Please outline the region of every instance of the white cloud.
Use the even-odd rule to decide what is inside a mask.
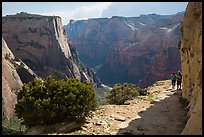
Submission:
[[[82,6],[73,10],[68,10],[58,11],[52,12],[42,13],[42,15],[59,16],[62,18],[63,25],[64,24],[68,24],[70,19],[78,20],[91,18],[98,18],[102,16],[103,11],[107,9],[112,3],[113,2],[99,2],[91,6]]]
[[[184,11],[187,5],[187,2],[114,2],[116,3],[112,3],[107,9],[103,11],[102,16],[103,17],[121,16],[130,17],[134,17],[139,16],[142,14],[151,14],[153,13],[165,15],[172,14],[174,14],[178,12]]]

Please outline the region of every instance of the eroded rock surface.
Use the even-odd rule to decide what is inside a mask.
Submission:
[[[76,78],[82,81],[87,81],[92,82],[93,86],[95,83],[95,86],[100,85],[100,81],[96,78],[91,77],[87,72],[88,71],[94,74],[89,68],[85,67],[81,64],[79,64],[76,53],[78,52],[72,53],[72,51],[75,51],[75,47],[72,46],[71,43],[69,44],[67,39],[66,34],[63,28],[61,18],[57,16],[42,16],[40,15],[36,16],[31,14],[23,15],[18,14],[18,16],[15,15],[3,17],[2,20],[2,33],[3,37],[7,42],[9,48],[10,48],[14,55],[23,61],[38,75],[43,78],[48,77],[46,76],[51,75],[58,79],[72,78]]]
[[[7,57],[10,55],[10,58],[13,59],[14,59],[14,56],[12,52],[11,52],[3,38],[2,39],[2,116],[10,118],[14,115],[14,109],[15,105],[17,102],[16,91],[20,89],[22,86],[23,85],[21,80],[18,74],[14,65],[9,61]]]
[[[115,16],[111,18],[104,18],[84,20],[79,20],[77,21],[71,20],[69,24],[64,26],[70,40],[76,45],[80,59],[90,66],[95,69],[102,82],[109,85],[112,85],[116,83],[123,83],[125,82],[134,83],[142,87],[146,87],[159,80],[168,79],[172,71],[176,71],[181,69],[179,51],[177,47],[177,43],[180,39],[179,34],[179,26],[184,13],[183,12],[172,15],[169,16],[152,14],[148,15],[142,15],[138,17],[132,17],[128,18]]]
[[[202,3],[200,2],[189,2],[185,13],[184,18],[181,24],[181,42],[180,49],[181,57],[181,61],[183,77],[183,83],[182,96],[188,100],[190,102],[188,106],[189,111],[188,114],[190,118],[189,119],[184,130],[183,130],[182,134],[202,134]]]

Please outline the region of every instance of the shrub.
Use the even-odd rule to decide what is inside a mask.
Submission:
[[[112,90],[108,92],[107,98],[107,102],[110,104],[118,104],[116,105],[124,104],[125,101],[129,100],[141,95],[148,95],[148,92],[145,90],[141,89],[135,85],[134,84],[130,84],[126,83],[122,85],[120,84],[115,84]]]
[[[85,120],[85,117],[90,116],[90,111],[94,110],[97,106],[97,102],[95,96],[95,92],[92,87],[90,83],[82,83],[76,79],[58,80],[58,81],[50,76],[44,81],[36,79],[32,82],[26,83],[25,82],[21,90],[17,92],[17,103],[15,109],[16,114],[19,118],[23,118],[23,124],[29,127],[37,125],[46,125],[53,124],[65,121],[81,121]]]
[[[10,52],[9,54],[7,53],[6,52],[5,57],[6,60],[10,58]]]
[[[14,61],[19,62],[20,62],[20,59],[18,58],[14,58]]]
[[[20,66],[24,68],[25,66],[25,64],[21,62],[20,61]]]
[[[11,58],[10,61],[13,65],[16,65],[16,63],[15,59]]]
[[[5,135],[19,135],[23,134],[26,130],[26,127],[21,125],[21,120],[19,119],[15,116],[14,116],[10,118],[2,117],[2,134]]]

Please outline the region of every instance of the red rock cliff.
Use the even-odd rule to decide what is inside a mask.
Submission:
[[[105,65],[106,67],[102,67],[99,71],[99,75],[102,80],[104,75],[108,75],[111,77],[104,78],[104,81],[108,81],[114,83],[120,82],[128,82],[135,83],[143,88],[148,86],[159,80],[169,79],[170,75],[173,71],[177,71],[181,69],[180,55],[179,50],[177,47],[177,43],[180,39],[179,34],[179,27],[181,20],[182,16],[178,15],[173,16],[179,16],[180,20],[179,19],[175,20],[172,16],[170,24],[162,21],[152,25],[146,25],[145,27],[141,27],[136,31],[134,32],[134,36],[129,38],[129,39],[117,41],[110,50],[108,55],[106,59]],[[112,77],[116,77],[113,81],[109,81]],[[106,71],[108,67],[109,72]],[[123,81],[120,79],[124,79]]]
[[[183,77],[183,83],[182,96],[188,100],[190,102],[188,106],[189,110],[188,114],[190,118],[189,118],[185,127],[182,133],[184,135],[188,135],[197,134],[202,135],[202,2],[189,2],[184,17],[183,22],[182,20],[180,31],[181,29],[181,43],[180,48],[181,58],[181,62]]]
[[[71,40],[76,46],[79,52],[79,57],[87,64],[94,68],[102,81],[103,82],[109,85],[126,82],[134,83],[144,87],[151,85],[158,80],[169,79],[172,71],[176,71],[181,69],[180,64],[180,58],[179,51],[177,47],[177,43],[180,39],[179,34],[179,26],[184,13],[183,12],[172,15],[169,16],[152,14],[148,15],[142,15],[138,17],[120,17],[104,18],[74,21],[72,20],[68,25],[64,26]]]

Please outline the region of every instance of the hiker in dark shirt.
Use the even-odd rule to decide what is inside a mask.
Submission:
[[[176,73],[174,71],[171,75],[172,85],[172,89],[176,88],[175,87],[176,80],[177,76],[176,78]]]
[[[176,76],[177,84],[177,90],[181,90],[182,76],[181,72],[179,70]]]

